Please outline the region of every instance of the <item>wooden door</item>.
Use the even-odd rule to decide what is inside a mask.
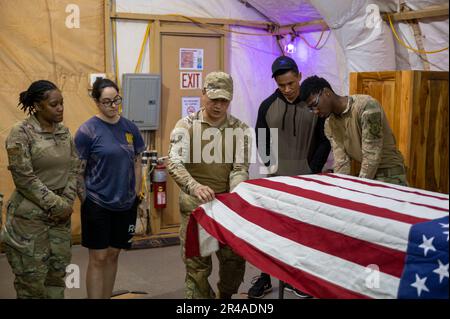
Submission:
[[[449,102],[448,72],[418,71],[414,71],[412,76],[413,80],[411,98],[413,102],[410,115],[411,127],[411,144],[409,155],[409,164],[412,169],[408,173],[408,179],[413,186],[420,188],[445,193],[449,193],[449,172],[448,168],[449,158],[448,154],[449,142]]]
[[[182,97],[201,97],[201,89],[181,89],[181,72],[197,72],[201,73],[202,82],[207,74],[213,71],[226,70],[225,66],[224,51],[225,43],[223,34],[212,32],[193,26],[167,24],[160,27],[160,69],[162,78],[161,123],[160,128],[156,133],[156,144],[159,156],[167,156],[170,138],[170,134],[178,120],[182,119]],[[178,232],[180,218],[178,198],[180,189],[170,176],[167,183],[167,208],[153,212],[151,220],[151,230],[153,235]],[[203,49],[203,70],[180,70],[180,51],[182,49]]]
[[[407,170],[407,176],[410,186],[443,193],[449,193],[448,148],[448,72],[418,71],[386,71],[384,72],[363,72],[350,74],[350,94],[368,94],[380,101],[396,139],[398,148],[404,157]],[[353,165],[353,173],[359,170]]]

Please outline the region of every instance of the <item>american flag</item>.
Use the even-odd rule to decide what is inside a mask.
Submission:
[[[449,234],[449,196],[437,193],[339,174],[319,174],[313,175],[256,179],[241,183],[232,193],[217,195],[215,200],[199,207],[193,212],[187,229],[186,248],[186,257],[212,254],[222,245],[228,245],[238,254],[261,270],[317,298],[432,298],[448,298],[449,278],[448,244]]]

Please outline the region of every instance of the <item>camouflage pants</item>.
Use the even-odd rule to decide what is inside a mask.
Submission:
[[[15,201],[13,197],[7,208],[7,217],[2,233],[6,255],[15,277],[14,285],[18,299],[41,298],[64,298],[66,268],[71,259],[71,219],[57,224],[41,217],[45,212],[35,207],[30,211],[27,217],[35,217],[31,219],[23,218],[23,208],[30,208],[31,202]],[[40,214],[41,218],[36,217]]]
[[[182,258],[186,267],[185,290],[185,299],[212,299],[217,298],[209,283],[208,278],[212,271],[212,256],[203,257],[185,258],[185,241],[187,225],[189,220],[190,214],[199,204],[194,198],[185,194],[181,193],[180,198],[181,221],[180,234],[181,250]],[[218,285],[219,297],[228,296],[237,293],[239,286],[243,281],[245,270],[245,260],[241,257],[233,252],[230,247],[226,246],[220,248],[216,253],[219,263],[219,280]]]
[[[2,226],[2,214],[3,198],[3,194],[0,193],[0,230]]]
[[[377,174],[374,179],[380,181],[393,184],[405,186],[408,186],[406,175],[407,174],[401,173],[397,173],[398,169],[396,168],[395,170],[385,169],[382,174]]]

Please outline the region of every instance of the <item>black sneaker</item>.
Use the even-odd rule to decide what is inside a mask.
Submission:
[[[252,287],[249,289],[248,294],[248,298],[254,299],[258,299],[262,298],[268,293],[272,291],[272,287],[270,277],[266,275],[260,275],[262,276],[257,276],[253,278],[252,282]]]
[[[314,297],[303,292],[298,290],[290,285],[286,283],[285,284],[285,290],[293,293],[298,297],[303,299],[307,299],[312,298]]]

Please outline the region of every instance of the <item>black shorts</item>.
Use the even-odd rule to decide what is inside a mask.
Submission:
[[[104,249],[111,247],[121,249],[129,249],[131,246],[131,240],[135,232],[136,219],[137,213],[137,199],[130,209],[123,211],[114,211],[103,208],[88,198],[87,197],[81,206],[81,222],[82,246],[91,249]]]

